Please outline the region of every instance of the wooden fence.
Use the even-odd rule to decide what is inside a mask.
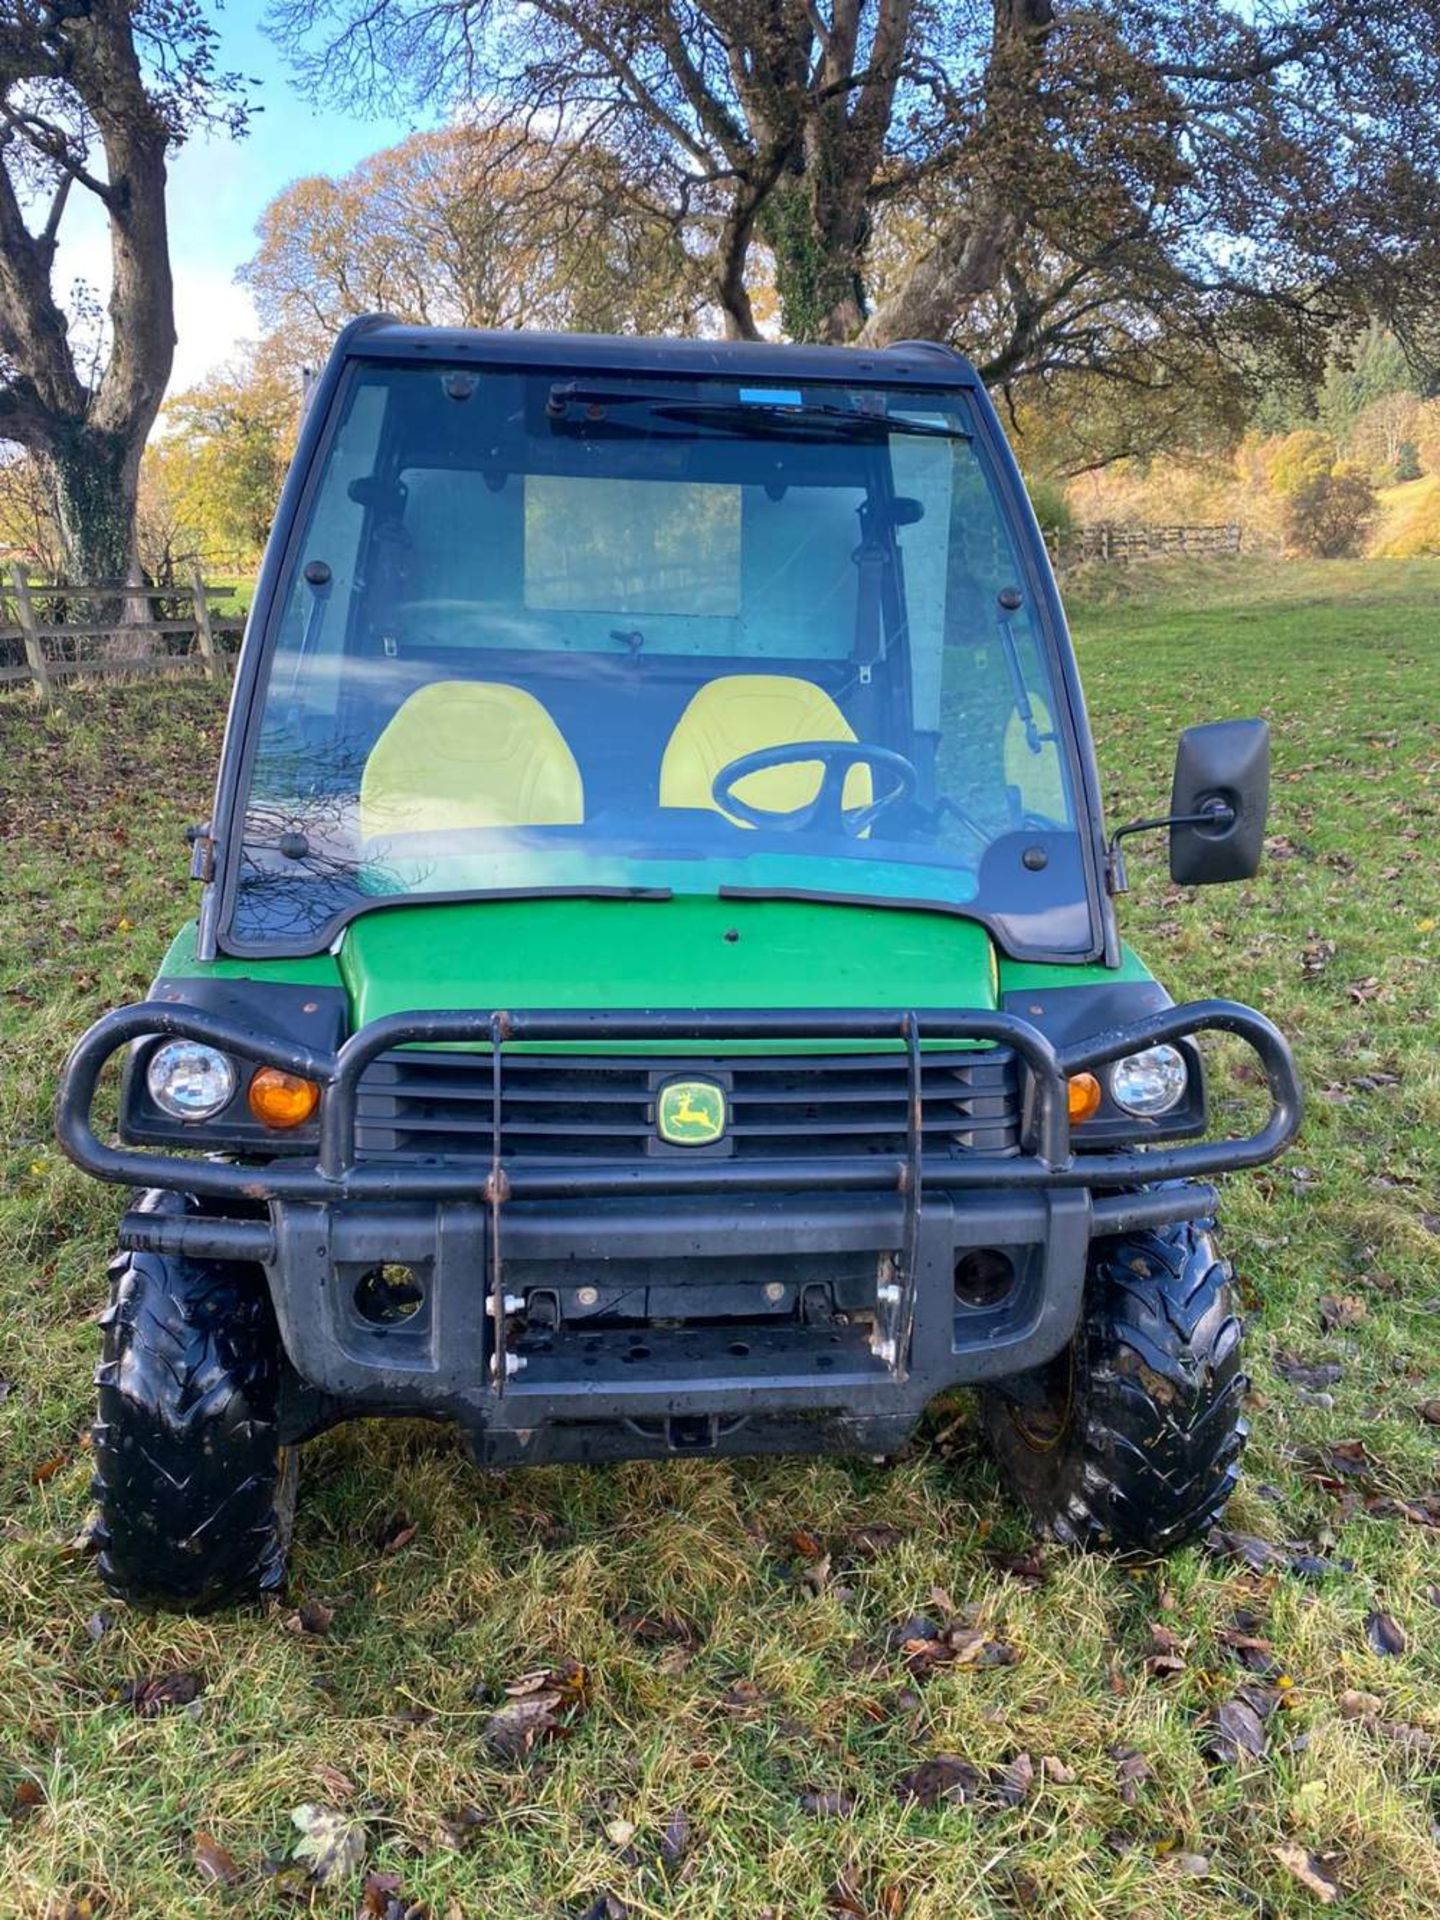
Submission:
[[[24,567],[16,564],[0,577],[0,688],[28,682],[41,699],[49,699],[57,686],[74,680],[113,675],[145,675],[193,672],[224,673],[236,646],[241,622],[219,619],[210,603],[233,593],[231,585],[207,583],[197,565],[186,585],[172,586],[103,583],[58,585],[32,581]],[[97,617],[97,607],[110,617]]]
[[[1238,523],[1186,525],[1136,526],[1101,523],[1066,529],[1050,528],[1045,530],[1046,545],[1058,570],[1090,562],[1123,564],[1181,556],[1237,556],[1242,550],[1242,529]]]

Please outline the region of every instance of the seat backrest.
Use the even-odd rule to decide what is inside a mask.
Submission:
[[[361,832],[368,838],[402,833],[580,823],[584,817],[583,783],[573,753],[546,708],[529,691],[501,682],[438,681],[421,688],[406,699],[384,728],[369,755],[362,778],[360,798]]]
[[[713,781],[724,768],[743,755],[769,747],[809,741],[854,742],[857,737],[831,695],[815,683],[796,676],[773,674],[736,674],[714,678],[696,691],[672,732],[662,762],[659,793],[661,807],[723,810],[713,796]],[[778,812],[796,811],[812,802],[819,790],[822,770],[815,764],[799,762],[754,773],[737,784],[735,792],[752,805]],[[868,805],[873,797],[870,769],[857,765],[847,774],[843,796],[846,807]]]

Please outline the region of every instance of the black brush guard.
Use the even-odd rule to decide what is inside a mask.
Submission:
[[[881,1010],[413,1012],[372,1021],[332,1055],[172,1003],[147,1002],[105,1015],[74,1048],[61,1079],[56,1132],[68,1157],[98,1179],[187,1197],[183,1205],[151,1203],[126,1215],[121,1242],[132,1249],[259,1262],[267,1269],[288,1353],[298,1372],[346,1411],[425,1411],[462,1420],[486,1459],[582,1458],[651,1451],[893,1446],[943,1386],[1024,1371],[1059,1352],[1077,1324],[1089,1238],[1208,1214],[1216,1202],[1208,1177],[1273,1160],[1299,1128],[1302,1098],[1288,1043],[1265,1017],[1232,1001],[1208,1000],[1162,1011],[1058,1051],[1039,1029],[1010,1013]],[[735,1160],[675,1156],[628,1163],[507,1155],[501,1126],[506,1048],[520,1043],[898,1042],[908,1061],[908,1131],[904,1153]],[[604,1329],[525,1355],[512,1347],[529,1279],[586,1256],[604,1263],[666,1259],[682,1281],[687,1261],[701,1254],[751,1261],[844,1253],[872,1258],[875,1283],[865,1326],[826,1333],[794,1325],[672,1328],[643,1340]],[[250,1164],[109,1146],[96,1137],[90,1114],[102,1067],[120,1047],[156,1036],[186,1038],[319,1082],[322,1092],[316,1157]],[[1067,1078],[1147,1047],[1212,1030],[1239,1036],[1257,1053],[1272,1100],[1267,1121],[1250,1137],[1119,1152],[1074,1152],[1068,1123]],[[356,1158],[356,1092],[366,1067],[398,1046],[489,1046],[493,1144],[489,1162],[420,1165]],[[1025,1125],[1019,1154],[922,1154],[921,1042],[1003,1043],[1023,1062]],[[346,1304],[353,1275],[388,1262],[410,1262],[429,1282],[424,1312],[396,1327],[361,1328]],[[998,1247],[1016,1259],[1024,1281],[1001,1306],[959,1312],[954,1296],[956,1263],[967,1249]]]

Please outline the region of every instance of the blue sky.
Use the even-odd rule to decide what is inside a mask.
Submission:
[[[262,0],[233,0],[215,15],[220,34],[220,66],[258,79],[252,95],[259,108],[244,140],[195,138],[171,158],[169,212],[178,338],[171,392],[180,390],[232,355],[238,343],[259,331],[248,292],[234,283],[235,270],[254,253],[256,222],[265,204],[292,180],[318,173],[344,173],[370,152],[400,139],[418,123],[412,118],[361,118],[314,106],[292,88],[283,58],[261,31]],[[56,272],[56,286],[66,289],[77,276],[108,293],[108,242],[99,207],[84,194],[75,194],[67,214]]]

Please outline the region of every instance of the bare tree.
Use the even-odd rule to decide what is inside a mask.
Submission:
[[[260,249],[242,271],[272,337],[298,362],[315,364],[347,318],[380,309],[422,324],[494,327],[528,326],[623,331],[683,328],[702,302],[701,278],[676,238],[666,206],[647,205],[611,154],[594,145],[528,137],[521,131],[470,122],[412,136],[369,157],[343,178],[310,177],[292,182],[264,209],[259,222]]]
[[[647,192],[667,197],[680,231],[701,238],[713,298],[732,335],[754,334],[753,259],[768,249],[785,331],[793,338],[884,342],[915,335],[958,341],[996,385],[1073,373],[1147,386],[1192,377],[1198,347],[1236,381],[1315,372],[1337,326],[1377,312],[1413,341],[1434,321],[1440,269],[1440,0],[1155,0],[1141,8],[1109,0],[596,0],[273,0],[272,17],[311,87],[354,100],[402,85],[430,104],[484,98],[532,129],[578,128],[608,143]],[[900,251],[883,239],[899,224],[911,242]]]
[[[0,0],[0,436],[42,461],[51,473],[66,567],[75,579],[118,582],[131,576],[139,458],[169,377],[175,340],[165,201],[167,154],[200,121],[218,119],[236,131],[244,121],[234,79],[214,69],[214,34],[195,0]],[[89,365],[53,276],[61,222],[76,191],[93,196],[105,210],[111,242],[111,286],[94,365]]]

